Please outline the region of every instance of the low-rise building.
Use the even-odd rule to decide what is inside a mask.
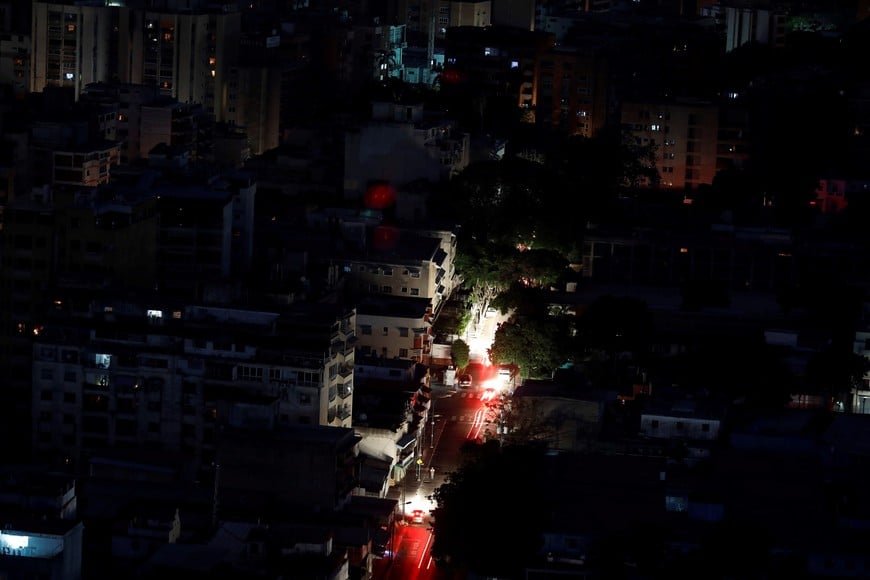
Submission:
[[[598,438],[607,404],[616,400],[616,393],[594,389],[584,385],[559,382],[553,380],[527,379],[515,391],[508,404],[496,409],[492,419],[497,423],[499,431],[509,438],[534,441],[544,441],[551,450],[576,451],[588,449],[592,441]]]

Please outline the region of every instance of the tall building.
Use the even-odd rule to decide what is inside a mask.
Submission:
[[[489,26],[492,22],[492,0],[398,0],[395,6],[396,14],[394,18],[397,24],[406,24],[409,34],[417,41],[415,45],[423,45],[431,40],[444,38],[447,28],[458,26],[469,26],[482,27]]]
[[[157,280],[162,290],[178,295],[200,298],[210,282],[226,282],[232,274],[244,274],[248,272],[253,258],[253,214],[257,183],[247,174],[233,174],[216,179],[206,185],[195,186],[167,181],[154,185],[158,195],[158,210],[161,214],[159,268]]]
[[[78,97],[86,84],[110,80],[112,73],[112,65],[117,56],[114,46],[113,16],[117,17],[119,8],[110,8],[104,5],[45,2],[34,1],[32,16],[32,32],[31,91],[42,92],[46,86],[70,87]]]
[[[5,33],[0,33],[0,83],[10,85],[14,96],[20,99],[30,92],[30,73],[31,45],[30,36],[25,34]]]
[[[537,95],[534,101],[536,123],[554,128],[572,135],[594,137],[608,122],[608,95],[611,88],[609,76],[609,60],[600,48],[590,43],[583,47],[558,47],[542,56],[535,69]]]
[[[46,86],[72,87],[77,97],[89,83],[116,81],[157,87],[161,94],[172,97],[183,103],[200,103],[220,121],[226,116],[228,105],[226,97],[227,74],[231,66],[237,63],[240,46],[241,16],[232,4],[210,5],[203,3],[163,3],[166,8],[156,10],[122,6],[90,5],[68,2],[44,2],[36,0],[33,6],[31,84],[32,91],[39,92]]]
[[[653,145],[656,149],[656,167],[659,173],[662,188],[695,189],[701,184],[711,184],[716,172],[718,159],[717,155],[719,110],[718,105],[704,101],[684,99],[674,99],[669,101],[649,102],[638,101],[622,103],[621,124],[623,133],[640,146]]]
[[[556,44],[552,34],[500,26],[481,28],[464,26],[450,29],[446,36],[445,49],[446,68],[456,70],[460,75],[460,79],[481,87],[486,95],[507,95],[519,106],[525,106],[534,99],[534,69],[537,61]]]
[[[280,116],[281,110],[281,92],[283,69],[275,65],[260,65],[252,64],[231,67],[228,78],[227,105],[226,122],[242,130],[246,133],[250,154],[259,155],[277,147],[279,143]]]

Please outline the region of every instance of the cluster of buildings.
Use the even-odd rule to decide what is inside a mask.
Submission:
[[[659,2],[653,16],[631,13],[618,1],[455,0],[240,2],[169,0],[82,2],[0,0],[0,365],[3,371],[0,435],[14,443],[0,475],[0,575],[76,579],[89,575],[154,577],[182,569],[189,577],[284,575],[288,577],[367,578],[375,556],[389,550],[396,509],[386,492],[411,463],[429,405],[432,367],[447,362],[436,356],[434,323],[461,279],[454,265],[457,249],[455,224],[434,223],[427,212],[431,193],[477,159],[502,156],[505,145],[479,147],[470,132],[498,128],[500,112],[516,113],[522,123],[590,138],[611,125],[638,145],[658,145],[655,162],[665,188],[689,192],[712,181],[719,169],[748,163],[754,154],[746,85],[715,89],[683,79],[691,63],[752,42],[780,46],[790,14],[786,4]],[[589,280],[670,283],[683,267],[730,272],[735,284],[763,288],[787,273],[797,252],[778,237],[760,255],[755,244],[697,259],[710,240],[661,239],[599,229],[585,239],[582,272]],[[824,210],[836,212],[868,183],[845,168],[819,182]],[[867,153],[867,80],[843,89],[844,108],[855,112],[851,154]],[[370,85],[397,82],[435,90],[457,108],[430,111],[421,98],[370,93]],[[828,247],[813,257],[861,268],[847,246]],[[869,390],[855,393],[850,408],[870,413]],[[865,19],[868,5],[858,1],[847,21]],[[856,353],[867,355],[867,332],[855,336]],[[664,430],[661,418],[650,418],[643,428]],[[652,22],[655,35],[637,34]]]

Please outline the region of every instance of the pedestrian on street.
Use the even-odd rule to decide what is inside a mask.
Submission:
[[[431,465],[429,469],[430,479],[434,479],[435,467]]]

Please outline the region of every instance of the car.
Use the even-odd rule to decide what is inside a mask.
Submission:
[[[481,400],[485,401],[489,401],[495,399],[496,395],[496,390],[492,387],[487,387],[481,395]]]
[[[458,384],[460,388],[470,388],[473,384],[473,377],[469,374],[462,374],[458,379]]]
[[[420,509],[414,509],[410,515],[410,519],[411,523],[420,524],[424,523],[424,517],[425,519],[424,511]]]

